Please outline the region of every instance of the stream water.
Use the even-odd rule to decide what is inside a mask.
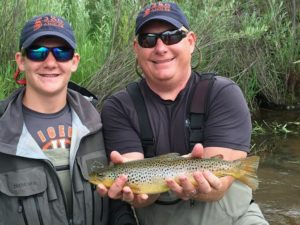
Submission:
[[[260,121],[265,121],[265,124],[273,124],[267,135],[258,135],[253,137],[254,149],[259,151],[258,153],[261,157],[258,173],[259,181],[259,189],[256,190],[254,194],[255,201],[259,204],[266,218],[271,225],[300,225],[300,134],[300,112],[293,112],[285,111],[281,112],[267,111],[262,111],[260,117]],[[274,120],[277,123],[274,125]]]

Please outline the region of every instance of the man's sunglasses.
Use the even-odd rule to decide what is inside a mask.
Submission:
[[[153,48],[156,44],[159,37],[165,45],[171,45],[179,43],[182,39],[186,37],[187,33],[187,31],[181,30],[174,30],[172,31],[167,31],[160,33],[142,33],[138,35],[138,42],[141,47],[146,48]]]
[[[44,61],[48,56],[51,51],[53,55],[57,61],[62,62],[68,61],[72,59],[74,55],[74,49],[73,49],[69,47],[52,47],[54,48],[39,46],[32,46],[30,47],[22,50],[23,55],[26,55],[27,58],[33,61]]]

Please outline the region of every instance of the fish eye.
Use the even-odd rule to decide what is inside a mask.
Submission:
[[[97,173],[97,175],[99,178],[103,178],[104,176],[104,174],[102,173]]]

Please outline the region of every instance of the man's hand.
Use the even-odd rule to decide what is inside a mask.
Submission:
[[[127,180],[127,176],[125,175],[120,175],[108,190],[103,184],[98,184],[97,189],[98,193],[102,196],[108,195],[110,198],[115,199],[120,199],[136,206],[137,207],[142,207],[147,205],[153,202],[157,199],[158,195],[151,195],[150,199],[148,194],[134,194],[130,188],[130,187],[126,186]],[[110,156],[111,162],[115,164],[119,164],[124,163],[129,161],[143,159],[143,154],[137,152],[129,153],[122,155],[118,152],[113,150]]]
[[[167,179],[166,181],[169,188],[180,198],[187,200],[193,198],[198,199],[202,195],[208,195],[214,192],[220,192],[222,189],[222,180],[210,172],[208,171],[202,172],[198,171],[193,173],[193,177],[196,183],[195,185],[191,183],[187,176],[179,176],[179,184],[173,179]],[[200,144],[196,144],[191,153],[188,155],[182,156],[185,157],[202,158],[206,158],[203,146]]]

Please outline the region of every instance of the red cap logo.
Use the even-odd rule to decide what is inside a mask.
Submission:
[[[152,13],[153,12],[161,11],[165,11],[167,12],[171,11],[171,5],[168,3],[164,3],[161,2],[157,3],[153,3],[149,8],[145,9],[144,13],[144,17],[145,17]]]
[[[40,17],[37,19],[36,20],[34,24],[34,26],[33,28],[35,32],[37,30],[44,26],[53,26],[57,27],[64,28],[64,22],[60,19],[54,16],[46,16],[44,17]]]

